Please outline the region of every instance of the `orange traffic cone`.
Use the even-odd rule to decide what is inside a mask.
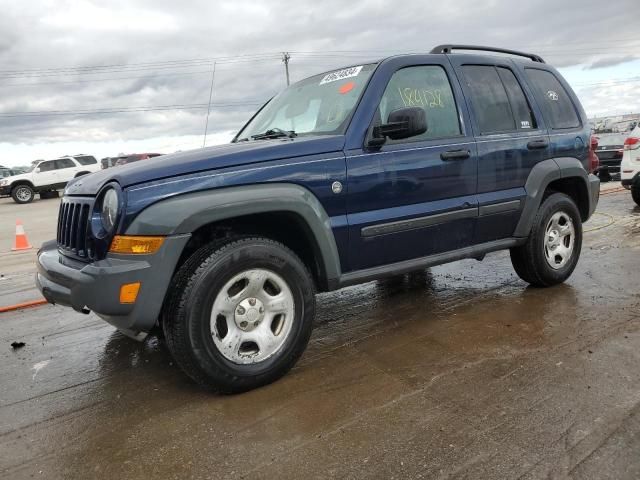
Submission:
[[[20,220],[16,220],[16,229],[14,246],[11,251],[16,251],[25,250],[33,248],[30,244],[25,233],[23,225]]]

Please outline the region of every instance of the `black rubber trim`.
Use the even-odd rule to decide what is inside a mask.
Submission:
[[[368,226],[361,229],[361,235],[366,238],[375,236],[400,232],[410,230],[422,228],[447,222],[460,219],[470,218],[474,218],[478,216],[478,207],[459,210],[404,220],[385,223]]]
[[[481,206],[479,208],[479,216],[486,216],[494,214],[516,211],[521,208],[521,200],[515,200],[511,201],[504,202]]]
[[[366,269],[348,273],[341,276],[337,288],[341,288],[366,282],[382,278],[406,273],[467,258],[476,258],[491,252],[511,248],[522,244],[526,239],[509,238],[472,246],[448,252],[445,252],[429,256]]]

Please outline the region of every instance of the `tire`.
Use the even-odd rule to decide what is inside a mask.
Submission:
[[[640,206],[640,186],[634,186],[631,188],[631,192],[632,198],[637,205]]]
[[[581,250],[582,240],[582,224],[580,214],[576,205],[572,199],[563,193],[552,193],[544,199],[535,217],[531,231],[524,245],[512,248],[510,252],[511,260],[514,268],[519,277],[533,286],[542,287],[549,287],[563,282],[571,275],[577,264]],[[571,226],[574,231],[565,236],[566,232],[571,232]],[[556,220],[555,226],[552,222]]]
[[[278,242],[259,237],[232,239],[207,245],[196,251],[175,274],[166,300],[162,322],[167,345],[176,362],[186,374],[203,387],[222,393],[237,393],[247,391],[273,382],[289,371],[303,353],[310,338],[315,312],[315,296],[313,280],[303,262],[290,250]],[[277,296],[283,300],[273,302],[274,308],[269,307],[269,299]],[[274,313],[279,307],[284,313]]]
[[[26,184],[21,184],[14,187],[11,191],[11,195],[14,201],[19,204],[24,204],[32,202],[35,196],[35,193],[32,187]]]

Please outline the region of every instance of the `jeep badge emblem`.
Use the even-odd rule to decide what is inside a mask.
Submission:
[[[337,181],[333,182],[331,187],[334,194],[340,194],[342,191],[343,186],[342,186],[341,182]]]
[[[547,93],[548,98],[553,101],[558,101],[559,98],[557,93],[555,91],[549,90]]]

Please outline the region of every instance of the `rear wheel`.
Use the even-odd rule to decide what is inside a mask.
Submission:
[[[553,193],[543,201],[534,220],[533,226],[526,243],[510,250],[512,263],[518,276],[530,284],[541,287],[546,287],[564,282],[572,273],[578,261],[581,249],[582,239],[582,226],[580,214],[573,200],[565,194]]]
[[[244,238],[206,246],[197,251],[179,270],[174,279],[165,309],[163,324],[167,345],[179,366],[199,384],[223,393],[242,392],[270,383],[281,377],[294,365],[305,349],[311,333],[315,309],[314,286],[308,271],[300,259],[282,244],[263,238]]]
[[[631,189],[632,198],[637,205],[640,206],[640,186],[633,186]]]
[[[16,203],[21,204],[29,203],[33,201],[35,194],[34,190],[28,185],[22,184],[14,187],[11,192],[11,196]]]

